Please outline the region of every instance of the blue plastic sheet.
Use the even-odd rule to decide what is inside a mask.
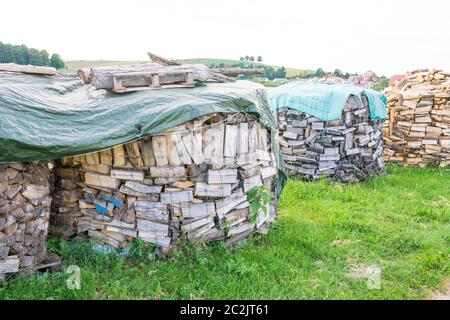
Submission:
[[[272,110],[277,110],[281,108],[288,107],[316,117],[324,121],[328,121],[341,119],[343,109],[350,95],[358,95],[365,94],[368,99],[371,118],[374,120],[383,120],[387,118],[386,103],[386,97],[383,95],[373,90],[366,89],[349,84],[333,84],[292,82],[287,84],[268,90],[268,96],[269,104]]]

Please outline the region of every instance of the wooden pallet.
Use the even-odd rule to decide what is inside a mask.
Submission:
[[[18,273],[14,273],[0,274],[0,281],[5,281],[14,278],[19,275],[25,276],[29,276],[37,272],[54,272],[58,271],[61,263],[61,258],[57,255],[53,253],[47,253],[46,259],[39,265],[34,267],[21,269]]]
[[[195,83],[194,82],[193,72],[188,70],[182,70],[184,71],[161,72],[134,72],[113,74],[113,85],[114,83],[113,91],[120,93],[156,89],[179,88],[189,88],[194,87]]]

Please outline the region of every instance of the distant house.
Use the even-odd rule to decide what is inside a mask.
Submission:
[[[404,75],[395,75],[391,77],[389,81],[389,86],[392,87],[396,85],[398,83],[404,78]]]
[[[349,81],[354,84],[365,88],[371,89],[375,84],[379,83],[380,79],[372,72],[369,71],[362,75],[350,76]]]
[[[347,82],[346,80],[331,74],[327,74],[316,80],[317,82],[326,83],[335,83],[333,84],[339,83],[343,83]]]

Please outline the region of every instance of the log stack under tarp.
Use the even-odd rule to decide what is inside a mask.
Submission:
[[[385,149],[384,153],[385,161],[411,166],[424,167],[431,164],[438,165],[442,167],[450,164],[450,73],[439,70],[417,70],[407,74],[395,87],[389,89],[388,102],[389,120],[384,123],[384,131]]]
[[[18,163],[0,164],[0,280],[6,279],[8,275],[20,272],[27,273],[34,270],[47,258],[46,243],[50,212],[51,197],[50,192],[50,175],[54,163],[45,161],[34,163]]]
[[[269,131],[250,114],[212,114],[186,123],[157,135],[147,137],[103,151],[65,159],[59,163],[56,173],[60,178],[58,196],[64,200],[59,202],[60,229],[75,230],[77,234],[86,233],[100,243],[123,249],[135,238],[167,248],[187,243],[206,242],[223,239],[232,243],[242,239],[255,231],[266,233],[277,213],[276,181],[278,174],[278,165],[272,150]],[[252,187],[264,185],[270,190],[271,200],[267,216],[261,210],[254,221],[247,196]],[[80,186],[82,196],[78,200]]]
[[[363,93],[360,97],[355,95],[350,96],[343,110],[341,119],[332,121],[324,121],[320,119],[290,108],[282,108],[278,109],[279,133],[279,143],[287,172],[297,175],[307,180],[318,179],[322,177],[329,177],[340,182],[359,182],[378,173],[384,172],[382,130],[380,121],[371,119],[366,96]]]
[[[182,64],[176,61],[167,59],[158,55],[149,52],[148,54],[153,63],[144,63],[140,64],[78,69],[77,74],[85,84],[91,84],[98,89],[110,89],[119,93],[164,88],[189,88],[194,86],[198,82],[234,82],[234,77],[244,74],[262,74],[265,72],[264,68],[215,68],[211,69],[207,66],[202,64]]]

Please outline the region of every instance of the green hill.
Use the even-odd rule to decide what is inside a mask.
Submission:
[[[266,64],[255,62],[248,61],[244,61],[229,59],[202,58],[195,58],[191,59],[183,59],[178,61],[188,64],[201,64],[212,65],[210,64],[218,65],[222,63],[226,66],[229,66],[242,63],[247,66],[253,65],[254,66],[266,66]],[[309,74],[314,72],[313,70],[299,69],[291,68],[284,66],[286,69],[287,77],[305,76],[305,74]],[[278,68],[282,66],[268,65],[276,68]]]
[[[67,60],[65,62],[67,67],[69,71],[75,71],[81,68],[95,67],[99,67],[115,65],[123,65],[141,63],[145,63],[149,61],[136,61],[94,60]],[[184,59],[178,60],[182,63],[187,64],[198,64],[213,65],[217,66],[223,64],[227,67],[237,64],[243,64],[246,66],[254,65],[252,66],[265,66],[265,64],[254,62],[244,61],[229,59],[201,58],[195,58],[193,59]],[[287,75],[287,77],[293,77],[300,76],[314,72],[315,71],[310,70],[306,70],[291,68],[285,66]],[[271,67],[278,68],[282,66],[273,66]]]

